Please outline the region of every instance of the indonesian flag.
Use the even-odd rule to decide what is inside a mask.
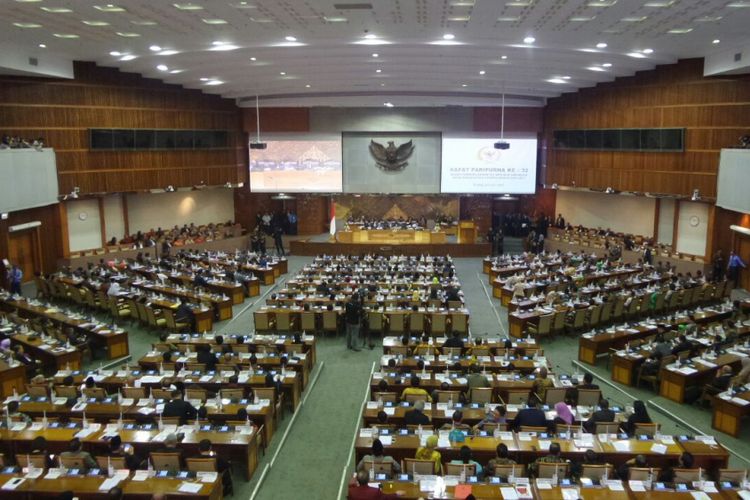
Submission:
[[[335,201],[331,200],[330,209],[330,234],[335,237],[336,229],[335,206]]]

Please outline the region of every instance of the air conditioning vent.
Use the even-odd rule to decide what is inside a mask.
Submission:
[[[742,59],[742,54],[741,52],[739,53],[735,53],[734,56],[734,61],[736,62],[740,62]]]
[[[28,62],[30,66],[38,66],[39,62],[37,58],[33,57],[29,57]]]
[[[334,9],[342,11],[345,10],[372,10],[373,6],[369,3],[339,3],[334,5]]]

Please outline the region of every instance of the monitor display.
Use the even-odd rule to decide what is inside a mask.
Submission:
[[[497,137],[444,137],[442,148],[441,193],[525,194],[535,193],[537,156],[537,139],[507,139],[503,140],[509,145],[509,149],[497,149],[493,146],[498,141]]]
[[[298,136],[280,139],[266,140],[267,149],[250,149],[250,192],[282,192],[286,193],[303,192],[318,192],[325,193],[342,191],[342,150],[340,137],[303,137]]]

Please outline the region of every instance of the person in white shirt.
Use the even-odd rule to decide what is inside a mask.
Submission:
[[[117,297],[121,291],[121,286],[113,279],[112,279],[109,287],[107,292],[108,296],[113,297]]]

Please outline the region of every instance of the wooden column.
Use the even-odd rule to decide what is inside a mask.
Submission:
[[[673,223],[672,251],[675,252],[677,251],[677,245],[679,229],[680,200],[675,200],[675,205]]]

